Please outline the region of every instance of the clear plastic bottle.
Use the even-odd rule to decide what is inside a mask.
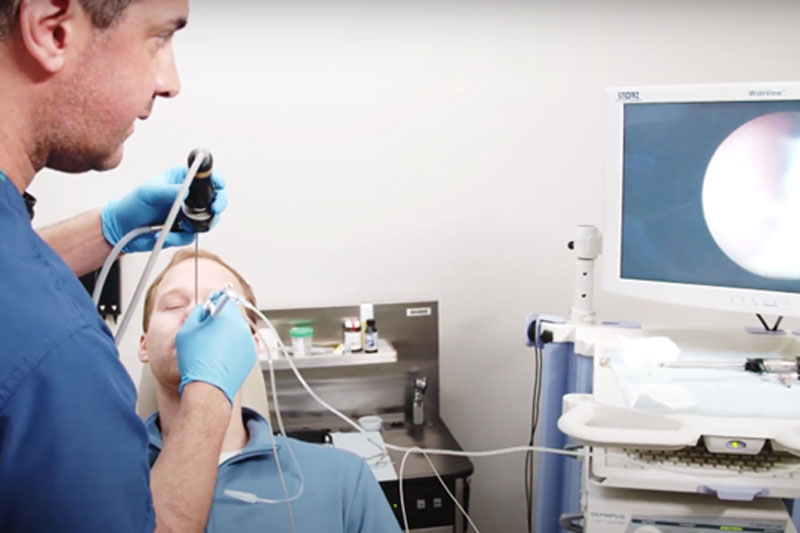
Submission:
[[[290,336],[292,341],[293,353],[294,357],[301,357],[310,356],[312,353],[312,347],[313,327],[301,326],[299,327],[292,327],[290,330]]]

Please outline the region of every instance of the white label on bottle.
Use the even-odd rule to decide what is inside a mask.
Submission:
[[[416,317],[429,316],[433,313],[430,307],[422,307],[418,308],[406,308],[406,317]]]
[[[292,338],[293,354],[296,357],[304,357],[311,354],[306,353],[305,340],[302,338],[294,337]]]
[[[366,332],[365,335],[365,344],[364,349],[368,352],[373,352],[377,351],[377,341],[378,337],[377,332]]]
[[[350,332],[345,330],[344,335],[344,342],[350,347],[351,351],[358,351],[362,349],[361,342],[361,332],[359,331]]]

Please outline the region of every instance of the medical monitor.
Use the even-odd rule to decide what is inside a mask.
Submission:
[[[607,90],[608,121],[606,222],[604,229],[603,272],[605,290],[657,301],[734,311],[800,316],[800,82],[618,88]]]

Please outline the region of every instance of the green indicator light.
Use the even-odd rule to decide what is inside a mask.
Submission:
[[[743,531],[743,527],[731,526],[722,526],[721,525],[720,530],[725,531]]]
[[[394,509],[398,508],[398,504],[394,503],[396,504],[393,504],[393,508],[396,508]]]
[[[732,442],[731,444],[733,448],[738,448],[739,446],[739,442],[737,441]]]

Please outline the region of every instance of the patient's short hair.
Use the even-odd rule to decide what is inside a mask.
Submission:
[[[146,333],[149,327],[150,319],[155,301],[155,296],[158,288],[166,273],[177,264],[186,260],[194,260],[195,256],[195,249],[183,248],[175,252],[167,266],[158,275],[149,287],[144,300],[144,310],[142,320],[143,331]],[[239,272],[225,262],[222,258],[215,254],[205,250],[199,249],[196,254],[198,258],[203,258],[216,262],[232,273],[236,278],[243,290],[245,298],[254,306],[257,306],[253,289],[247,282]],[[255,324],[257,321],[257,315],[250,309],[246,309],[246,316]]]

